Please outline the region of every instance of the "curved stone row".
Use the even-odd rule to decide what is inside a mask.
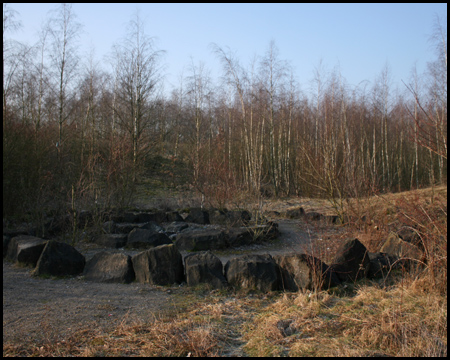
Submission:
[[[36,267],[32,274],[39,275],[70,276],[83,274],[85,279],[95,281],[129,283],[133,281],[158,285],[169,285],[186,282],[188,286],[195,286],[206,282],[211,288],[221,288],[229,286],[236,288],[256,289],[264,292],[278,290],[298,291],[300,289],[316,289],[332,287],[346,281],[352,282],[365,277],[373,278],[384,277],[394,269],[402,266],[414,264],[414,259],[418,260],[423,255],[417,247],[402,240],[393,232],[379,253],[369,253],[363,244],[357,239],[349,239],[338,249],[332,264],[328,265],[316,258],[307,254],[261,255],[247,255],[230,259],[224,266],[219,258],[210,251],[204,251],[187,255],[183,261],[182,256],[175,244],[162,244],[143,251],[133,256],[127,255],[117,251],[106,251],[100,252],[86,262],[84,256],[68,244],[52,240],[47,240],[25,235],[16,236],[7,243],[6,259]]]

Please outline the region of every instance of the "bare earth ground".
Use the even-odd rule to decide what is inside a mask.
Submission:
[[[3,343],[21,343],[26,342],[39,343],[43,341],[60,342],[80,329],[96,329],[102,333],[114,329],[119,325],[141,321],[148,322],[174,307],[173,296],[181,291],[183,286],[162,287],[136,283],[126,284],[112,284],[88,282],[81,277],[62,279],[46,279],[31,277],[29,268],[22,268],[7,262],[3,261]],[[248,254],[259,254],[268,253],[273,254],[300,252],[307,250],[311,241],[323,235],[321,229],[314,228],[299,220],[276,219],[279,225],[280,238],[272,244],[250,246],[217,253],[224,264],[232,257]],[[85,254],[87,259],[100,249],[89,249]],[[328,233],[338,233],[338,229],[327,226]],[[295,205],[283,204],[283,207]],[[278,206],[279,210],[284,211]]]

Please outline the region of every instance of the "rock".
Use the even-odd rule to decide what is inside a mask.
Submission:
[[[246,226],[251,219],[251,215],[248,211],[244,210],[233,210],[231,211],[225,210],[214,209],[209,211],[209,221],[211,224],[215,224],[227,226],[232,227],[241,226]]]
[[[218,229],[187,229],[177,235],[175,243],[179,250],[198,251],[218,249],[223,249],[228,247],[228,239],[224,230]]]
[[[189,213],[185,219],[183,219],[187,222],[190,222],[200,224],[210,224],[208,212],[203,210],[200,208],[191,208]]]
[[[228,261],[225,266],[225,277],[230,285],[238,288],[253,289],[257,289],[263,292],[267,292],[279,289],[278,288],[277,266],[271,255],[247,255],[240,257],[234,258]]]
[[[293,219],[298,219],[304,216],[305,214],[303,207],[300,207],[296,208],[287,210],[286,215],[288,218]]]
[[[310,221],[318,221],[323,219],[324,217],[323,215],[317,212],[309,212],[305,214],[306,219]]]
[[[189,226],[189,225],[183,221],[182,222],[178,221],[174,222],[173,222],[167,225],[165,228],[166,233],[173,234],[178,233],[190,227]]]
[[[96,254],[89,260],[86,263],[83,274],[87,280],[100,282],[115,283],[131,283],[135,278],[135,276],[130,255],[118,253],[101,252]]]
[[[187,255],[184,260],[185,261],[186,281],[188,286],[194,286],[205,282],[215,289],[220,289],[227,286],[225,278],[223,274],[223,265],[219,258],[209,251]]]
[[[11,239],[8,246],[7,256],[8,260],[21,263],[35,267],[48,240],[45,240],[37,237],[26,235],[20,235]]]
[[[162,233],[164,232],[164,228],[159,225],[155,222],[154,221],[150,221],[145,223],[139,224],[137,224],[139,229],[150,230],[154,232],[158,232]]]
[[[336,273],[340,280],[341,281],[348,281],[352,282],[367,276],[369,270],[370,262],[367,249],[357,238],[350,240],[348,240],[343,244],[338,249],[331,267]]]
[[[108,234],[112,234],[116,233],[116,224],[114,221],[110,220],[110,221],[105,222],[102,224],[102,228],[104,232]]]
[[[267,221],[266,224],[254,225],[250,225],[247,227],[248,231],[252,234],[253,239],[252,242],[261,242],[275,239],[278,235],[279,234],[278,229],[278,224],[274,222],[270,221]]]
[[[248,245],[252,243],[254,239],[252,231],[245,227],[234,227],[236,228],[231,228],[225,231],[228,237],[228,242],[230,247],[236,247]]]
[[[278,266],[280,285],[281,289],[291,291],[297,291],[301,289],[327,289],[339,285],[340,282],[338,277],[331,271],[330,267],[321,261],[321,260],[306,254],[285,254],[281,255],[276,255],[273,257]]]
[[[418,247],[413,245],[408,242],[404,241],[395,233],[391,232],[388,237],[386,241],[379,251],[395,257],[400,259],[404,259],[403,263],[409,267],[411,267],[414,263],[419,264],[423,260],[424,256],[422,252]]]
[[[95,241],[96,243],[102,246],[113,248],[120,248],[124,247],[127,243],[128,234],[103,234],[96,238]]]
[[[141,283],[148,283],[158,285],[170,285],[174,283],[181,283],[184,279],[184,270],[182,260],[182,256],[174,244],[163,245],[147,250],[132,257],[133,268],[135,272],[136,280]]]
[[[77,275],[84,271],[83,270],[85,265],[85,257],[73,247],[65,243],[49,240],[45,246],[33,272],[36,275],[43,275],[45,274],[55,276]]]
[[[116,227],[115,232],[119,234],[128,234],[134,229],[139,227],[140,226],[135,223],[116,223]]]
[[[148,249],[148,248],[166,244],[172,244],[172,242],[167,235],[152,230],[142,229],[135,228],[129,233],[126,246],[133,248],[143,248]]]
[[[170,211],[172,212],[167,212],[165,213],[166,217],[165,222],[184,222],[184,220],[180,214],[176,211]]]
[[[402,263],[397,257],[389,255],[385,253],[380,252],[374,253],[369,252],[370,265],[369,270],[367,277],[370,279],[383,278],[387,277],[391,270],[401,268]]]
[[[418,247],[419,249],[423,251],[424,250],[423,246],[423,242],[421,240],[421,236],[420,238],[419,233],[416,229],[409,227],[402,227],[397,233],[400,239],[413,245]]]

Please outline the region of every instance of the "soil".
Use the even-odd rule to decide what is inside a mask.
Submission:
[[[82,276],[62,279],[32,277],[30,273],[32,269],[17,266],[3,260],[3,343],[16,343],[27,342],[40,343],[44,341],[62,341],[77,330],[88,328],[106,332],[115,328],[119,325],[142,321],[148,322],[173,307],[172,297],[180,290],[180,286],[164,287],[138,283],[124,284],[115,283],[111,284],[85,281]],[[224,264],[233,257],[249,254],[277,254],[297,252],[304,252],[312,242],[321,236],[322,231],[312,228],[300,220],[274,219],[279,225],[280,236],[274,243],[254,245],[216,253]],[[91,248],[82,250],[87,259],[101,249]],[[328,231],[339,231],[333,229],[327,224]]]

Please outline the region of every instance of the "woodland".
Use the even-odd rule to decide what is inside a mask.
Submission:
[[[200,195],[209,206],[224,207],[239,194],[261,197],[308,196],[338,200],[421,188],[447,183],[447,41],[446,24],[436,18],[431,40],[435,57],[422,75],[411,69],[411,76],[400,89],[392,87],[392,73],[387,63],[375,81],[350,86],[337,68],[327,72],[321,63],[311,71],[313,92],[303,92],[288,61],[281,57],[274,41],[270,42],[265,53],[244,66],[233,51],[215,44],[209,46],[224,70],[220,79],[212,79],[204,63],[191,61],[176,87],[168,95],[164,91],[164,50],[157,49],[153,39],[144,32],[144,24],[138,14],[131,18],[125,37],[115,44],[108,59],[112,71],[108,71],[92,56],[82,59],[79,49],[78,35],[81,27],[71,6],[63,3],[41,29],[39,42],[31,46],[14,41],[14,33],[21,27],[19,15],[6,4],[3,10],[3,213],[5,217],[22,221],[40,221],[48,216],[64,214],[68,210],[130,206],[138,194],[151,194],[160,189],[182,194],[184,190]]]

